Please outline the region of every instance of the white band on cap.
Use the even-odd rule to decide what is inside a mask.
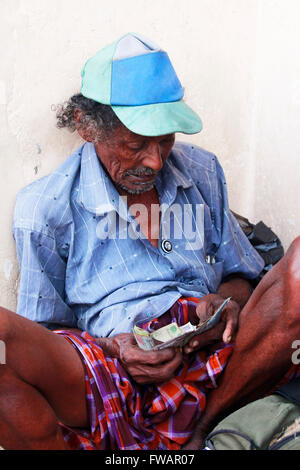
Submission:
[[[122,38],[119,42],[117,46],[113,57],[113,61],[119,60],[140,55],[147,54],[152,52],[156,52],[162,49],[158,45],[146,38],[139,35],[133,35],[129,34]]]

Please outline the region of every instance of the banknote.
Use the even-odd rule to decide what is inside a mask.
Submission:
[[[180,327],[175,321],[155,331],[149,332],[135,325],[133,331],[137,343],[143,350],[160,350],[169,347],[181,347],[188,343],[193,336],[200,334],[215,326],[220,321],[222,312],[224,308],[231,299],[229,296],[221,305],[211,317],[197,325],[193,325],[189,322]]]
[[[134,327],[133,332],[136,340],[138,344],[142,349],[147,350],[151,350],[155,349],[156,345],[165,343],[171,341],[175,338],[181,337],[182,333],[181,328],[174,322],[150,333],[147,330],[140,328],[136,325]]]

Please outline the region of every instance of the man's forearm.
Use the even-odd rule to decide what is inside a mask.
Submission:
[[[247,302],[251,295],[253,291],[251,284],[245,279],[236,277],[224,282],[220,284],[217,294],[224,298],[230,297],[239,304],[242,309]]]

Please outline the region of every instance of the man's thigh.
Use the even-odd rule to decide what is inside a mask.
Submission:
[[[6,366],[13,370],[22,380],[36,388],[47,400],[52,407],[59,420],[70,426],[83,427],[88,426],[88,418],[86,406],[85,392],[84,369],[80,357],[70,342],[63,337],[19,315],[0,307],[0,339],[5,342],[6,350]]]

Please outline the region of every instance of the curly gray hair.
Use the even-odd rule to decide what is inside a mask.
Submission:
[[[77,128],[74,116],[75,109],[83,110],[83,117],[81,120],[81,124],[87,129],[91,131],[96,135],[98,139],[106,137],[112,134],[115,129],[123,125],[112,109],[111,106],[99,103],[91,99],[85,97],[79,93],[74,95],[66,102],[57,106],[56,108],[57,126],[59,128],[67,128],[70,132],[74,132]]]

